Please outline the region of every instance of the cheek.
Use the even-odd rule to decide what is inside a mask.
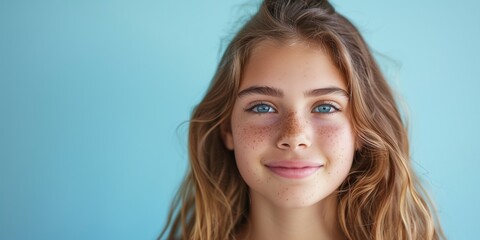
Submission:
[[[324,123],[317,127],[317,134],[318,138],[317,140],[321,149],[323,153],[327,158],[327,163],[331,168],[335,167],[335,171],[349,171],[353,158],[355,146],[354,147],[355,140],[353,132],[350,124],[346,123]]]
[[[265,126],[250,124],[247,122],[240,122],[240,124],[232,125],[232,129],[234,144],[234,153],[237,166],[243,179],[250,187],[259,185],[260,184],[268,184],[270,178],[261,178],[263,171],[262,166],[260,163],[264,153],[267,148],[271,138],[272,132],[275,128],[271,126]]]
[[[234,144],[234,148],[239,151],[235,151],[237,152],[252,151],[257,150],[269,142],[271,137],[273,134],[274,127],[270,125],[249,124],[248,122],[245,122],[241,124],[234,125],[232,130],[233,134]]]

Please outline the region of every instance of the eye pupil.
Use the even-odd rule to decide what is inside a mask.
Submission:
[[[331,112],[332,108],[332,106],[326,105],[322,105],[317,107],[317,111],[323,113],[327,113]]]
[[[268,105],[262,104],[264,105],[260,105],[256,107],[257,112],[263,113],[268,112],[270,111],[270,107]]]
[[[250,110],[250,111],[258,113],[266,113],[273,112],[273,108],[270,106],[266,104],[260,104],[255,106]],[[315,108],[315,112],[324,113],[331,113],[334,107],[329,104],[324,104],[320,105]]]

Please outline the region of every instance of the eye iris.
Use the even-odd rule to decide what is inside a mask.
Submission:
[[[320,112],[325,113],[330,112],[332,107],[327,105],[322,105],[318,107],[317,106],[318,112]]]
[[[270,111],[270,107],[267,105],[260,105],[256,107],[256,111],[262,113],[268,112]]]

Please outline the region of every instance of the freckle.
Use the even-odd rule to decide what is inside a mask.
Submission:
[[[282,127],[284,128],[282,132],[283,134],[282,138],[283,137],[286,137],[294,135],[298,132],[301,131],[301,126],[297,120],[296,117],[296,112],[290,112],[283,120],[282,122],[284,123]]]

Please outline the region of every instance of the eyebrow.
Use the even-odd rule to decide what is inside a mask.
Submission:
[[[343,96],[347,98],[349,98],[349,94],[344,90],[342,88],[334,87],[331,87],[327,88],[323,88],[315,89],[305,92],[304,95],[309,97],[313,97],[331,94],[338,94]]]
[[[237,96],[240,98],[244,97],[248,95],[252,95],[256,94],[269,96],[276,97],[283,97],[284,94],[282,90],[276,88],[265,86],[254,86],[247,88],[239,92]],[[305,92],[303,96],[310,97],[316,97],[324,95],[333,94],[338,94],[343,96],[349,98],[349,94],[344,90],[340,88],[336,87],[330,87],[326,88],[322,88],[310,90]]]
[[[254,86],[247,88],[239,92],[238,95],[239,98],[249,95],[257,94],[270,96],[277,97],[282,97],[284,94],[282,90],[271,87],[263,86]]]

